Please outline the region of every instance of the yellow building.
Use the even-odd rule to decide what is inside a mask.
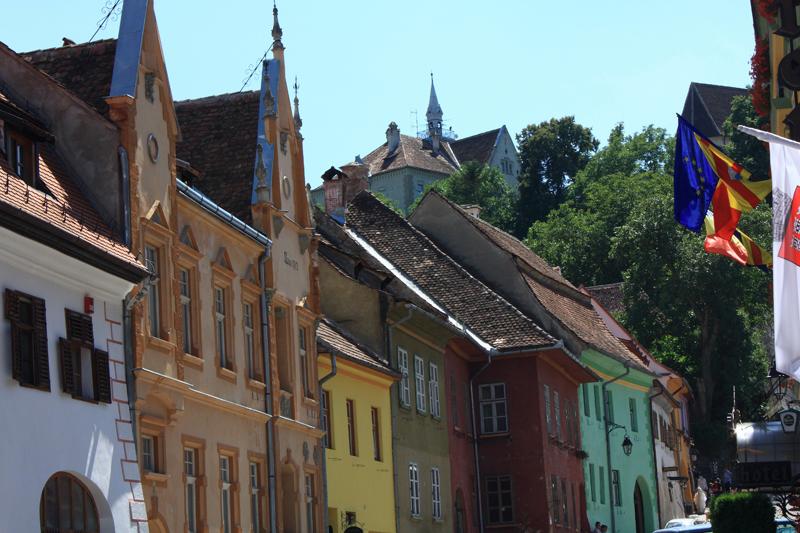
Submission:
[[[336,533],[358,531],[387,533],[395,531],[395,511],[392,448],[390,386],[400,378],[380,357],[358,342],[336,323],[324,319],[317,330],[318,368],[322,383],[322,426],[325,431],[328,517],[329,531]]]

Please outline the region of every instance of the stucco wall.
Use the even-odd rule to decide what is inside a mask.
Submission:
[[[676,460],[676,453],[667,446],[665,440],[667,436],[662,436],[662,440],[654,439],[656,475],[659,490],[660,514],[661,527],[670,519],[685,516],[683,491],[678,481],[672,481],[668,478],[681,476]],[[667,400],[661,396],[657,396],[653,402],[651,416],[655,414],[670,425],[677,433],[678,429],[673,427],[671,414],[672,410]],[[657,421],[652,424],[658,426]]]
[[[517,191],[519,184],[520,161],[517,150],[507,129],[503,127],[496,145],[490,157],[489,164],[501,171],[504,175],[506,182],[513,191]],[[504,172],[502,164],[502,160],[506,160],[508,165],[508,171]]]
[[[379,174],[369,177],[369,189],[374,192],[378,192],[386,196],[399,208],[406,213],[409,207],[417,197],[421,195],[427,185],[446,177],[445,174],[438,173],[410,167],[406,167],[399,169]]]
[[[51,391],[47,392],[23,387],[11,377],[10,330],[7,319],[0,323],[0,411],[0,425],[5,428],[0,463],[0,491],[4,496],[3,529],[10,531],[39,531],[41,494],[47,480],[57,472],[70,472],[90,489],[98,509],[102,533],[138,531],[146,531],[146,520],[127,403],[119,403],[119,399],[127,399],[122,346],[122,299],[132,285],[0,227],[0,291],[12,289],[45,299],[47,318],[48,355]],[[92,319],[95,347],[109,352],[114,402],[110,404],[79,401],[62,392],[61,367],[58,355],[58,338],[66,337],[65,308],[83,312],[85,295],[93,297],[95,309]]]

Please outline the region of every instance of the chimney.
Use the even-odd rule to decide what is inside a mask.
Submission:
[[[344,223],[345,209],[348,203],[360,192],[367,189],[369,185],[367,179],[369,167],[362,163],[353,162],[345,165],[340,169],[331,166],[322,176],[325,201],[325,212],[341,223]]]
[[[387,153],[390,154],[394,152],[399,147],[400,141],[400,131],[396,123],[393,120],[389,125],[386,131],[387,145]]]
[[[481,207],[476,204],[472,204],[468,205],[462,205],[460,206],[468,215],[477,219],[480,219]]]

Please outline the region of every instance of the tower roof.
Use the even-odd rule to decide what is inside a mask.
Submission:
[[[439,104],[435,89],[433,78],[433,73],[431,73],[431,85],[430,92],[429,103],[426,114],[428,121],[435,120],[441,121],[443,116],[443,112],[441,107]]]

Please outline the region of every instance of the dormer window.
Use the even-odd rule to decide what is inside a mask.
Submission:
[[[7,127],[5,136],[7,145],[6,151],[8,162],[13,172],[30,186],[35,187],[36,183],[35,148],[35,143],[31,139],[20,133]]]

